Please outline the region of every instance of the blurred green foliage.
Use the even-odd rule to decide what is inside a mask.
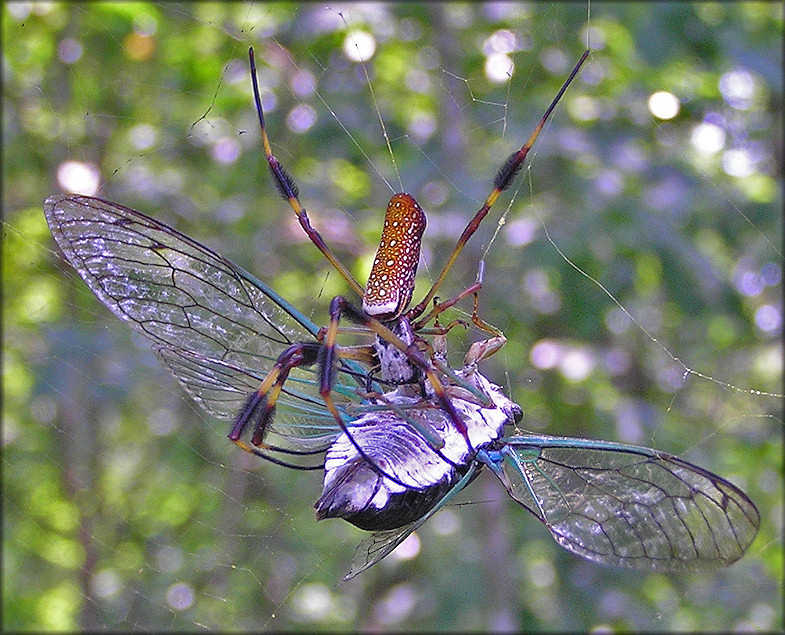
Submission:
[[[782,324],[782,3],[593,3],[587,32],[587,7],[580,4],[344,4],[342,14],[319,3],[7,3],[3,5],[4,94],[3,193],[3,626],[5,630],[359,629],[782,629],[782,412]],[[487,261],[481,315],[504,330],[510,342],[483,369],[522,405],[526,430],[638,443],[683,456],[742,485],[761,510],[761,531],[747,556],[728,570],[665,577],[599,567],[564,553],[492,478],[481,477],[461,498],[422,527],[420,556],[407,560],[392,556],[346,585],[337,586],[363,533],[337,520],[316,524],[312,507],[321,489],[318,476],[260,464],[225,441],[228,428],[198,412],[139,340],[101,306],[54,249],[41,210],[43,199],[60,188],[57,170],[68,160],[97,167],[102,195],[168,222],[252,271],[321,324],[331,295],[350,292],[302,235],[268,178],[253,111],[246,59],[248,45],[255,46],[274,151],[298,182],[312,219],[361,282],[367,274],[386,201],[402,187],[416,196],[430,216],[420,290],[435,276],[463,227],[488,193],[496,169],[527,137],[586,45],[588,32],[593,53],[535,147],[531,164],[462,254],[444,296],[473,282],[480,257]],[[375,38],[376,51],[364,67],[349,60],[343,50],[348,30],[362,30]],[[483,65],[509,43],[515,67],[509,82],[490,83]],[[672,92],[681,102],[677,117],[663,121],[651,115],[646,101],[656,91]],[[456,365],[475,334],[455,330],[449,344]],[[695,140],[700,129],[724,137],[714,152]],[[549,369],[533,362],[541,350],[557,351],[559,363]],[[508,205],[507,222],[486,255],[496,222]],[[394,165],[378,118],[389,133]]]

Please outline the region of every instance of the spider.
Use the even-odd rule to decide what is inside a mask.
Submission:
[[[403,192],[395,194],[387,206],[382,234],[367,284],[363,288],[335,255],[312,224],[301,202],[297,185],[272,152],[259,91],[254,52],[251,46],[249,56],[254,95],[264,150],[272,177],[281,196],[288,201],[306,235],[362,300],[361,309],[342,296],[334,297],[329,306],[330,324],[319,332],[318,341],[296,342],[280,354],[273,367],[254,393],[249,396],[228,437],[245,451],[269,458],[268,452],[293,452],[264,442],[280,392],[294,368],[317,364],[319,369],[319,395],[336,422],[347,434],[355,449],[379,475],[404,486],[400,479],[372,461],[354,440],[332,397],[335,371],[340,360],[353,360],[378,370],[382,384],[397,386],[418,385],[421,399],[433,398],[465,441],[468,457],[474,453],[468,426],[456,408],[451,395],[453,386],[445,384],[439,376],[452,378],[457,386],[468,389],[484,408],[494,407],[487,394],[458,379],[431,344],[420,335],[427,324],[434,320],[433,332],[442,335],[458,322],[440,328],[437,316],[463,298],[474,296],[472,322],[491,337],[475,344],[470,354],[473,365],[497,351],[505,342],[502,332],[481,320],[477,314],[478,294],[482,286],[482,266],[475,283],[451,299],[438,303],[436,295],[461,252],[503,190],[509,187],[523,166],[525,159],[555,107],[589,55],[588,50],[583,53],[525,144],[506,159],[493,180],[493,189],[463,231],[437,278],[420,302],[410,308],[426,215],[412,195]],[[375,335],[373,346],[343,347],[336,344],[341,317],[360,325]],[[427,438],[440,458],[456,469],[464,464],[446,457],[439,448],[443,443],[410,417],[407,421]],[[250,426],[252,430],[250,445],[241,438]],[[369,392],[375,378],[369,373],[367,380]],[[431,311],[423,315],[432,302]]]

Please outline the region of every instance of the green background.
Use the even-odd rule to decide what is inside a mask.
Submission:
[[[756,326],[756,313],[766,304],[781,316],[782,3],[591,3],[592,55],[537,143],[532,163],[467,247],[443,292],[445,298],[470,284],[496,223],[513,198],[506,223],[487,254],[480,315],[503,329],[510,342],[482,368],[522,406],[528,431],[637,443],[684,457],[741,485],[761,510],[761,531],[745,557],[727,570],[666,576],[596,566],[560,550],[540,524],[512,501],[488,473],[418,531],[422,551],[413,560],[390,557],[347,584],[337,586],[363,533],[340,521],[315,522],[312,506],[321,489],[319,476],[260,463],[225,440],[229,427],[200,413],[138,338],[105,310],[55,250],[40,205],[57,188],[57,168],[66,159],[90,163],[100,169],[101,195],[167,222],[257,274],[318,323],[326,323],[329,298],[349,291],[302,234],[268,178],[252,107],[245,51],[255,45],[275,153],[298,182],[313,222],[362,283],[366,277],[387,199],[400,188],[362,68],[343,55],[346,23],[324,4],[100,4],[5,5],[3,9],[3,629],[454,629],[675,629],[782,628],[782,409],[781,327],[766,331]],[[377,51],[365,67],[390,138],[401,181],[430,215],[419,289],[435,276],[463,226],[479,206],[504,158],[525,140],[586,45],[587,6],[580,4],[376,4],[342,5],[346,22],[375,36]],[[483,45],[503,28],[518,37],[511,82],[494,85],[485,79]],[[579,379],[531,364],[531,349],[545,338],[596,363]],[[700,155],[690,142],[692,130],[708,115],[725,121],[725,149]],[[720,78],[737,70],[755,82],[748,107],[734,109],[720,90]],[[661,89],[679,96],[682,110],[671,122],[654,119],[645,107],[648,96]],[[756,162],[743,179],[722,171],[723,152],[745,148]],[[287,127],[287,114],[302,103],[312,107],[316,124],[302,134]],[[631,324],[598,285],[569,265],[546,236],[543,228],[566,257],[605,287],[638,322]],[[449,341],[454,366],[477,334],[455,332]],[[765,272],[769,283],[753,295],[740,292],[740,279]],[[66,64],[57,51],[70,39],[82,46],[78,60]],[[212,158],[226,144],[241,151],[230,165]]]

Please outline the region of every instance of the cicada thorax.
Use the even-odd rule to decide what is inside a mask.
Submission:
[[[499,387],[489,381],[475,369],[465,368],[454,373],[487,397],[488,405],[483,405],[473,398],[454,397],[452,403],[467,426],[471,449],[451,418],[436,401],[424,399],[399,388],[383,394],[391,409],[369,412],[350,423],[346,431],[331,446],[325,458],[325,474],[323,494],[315,505],[318,519],[334,517],[342,518],[362,529],[378,531],[398,528],[420,519],[433,508],[460,479],[470,467],[476,451],[496,442],[506,425],[512,424],[520,415],[520,407],[506,397]],[[415,428],[414,423],[441,439],[444,445],[437,451]]]

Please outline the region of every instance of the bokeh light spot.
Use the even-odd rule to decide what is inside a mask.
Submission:
[[[659,91],[654,93],[649,97],[648,104],[649,111],[657,118],[663,120],[669,120],[674,118],[679,113],[680,105],[678,98],[670,92],[664,91]]]
[[[354,62],[361,62],[370,60],[376,49],[376,39],[370,34],[363,31],[354,31],[347,34],[343,44],[343,51],[347,58]]]
[[[67,161],[59,165],[57,172],[57,182],[64,191],[91,196],[97,193],[100,177],[100,172],[97,166],[93,164],[76,161]]]
[[[509,80],[514,70],[514,64],[509,55],[502,53],[494,53],[487,57],[485,63],[484,68],[486,77],[493,83],[503,83]]]

